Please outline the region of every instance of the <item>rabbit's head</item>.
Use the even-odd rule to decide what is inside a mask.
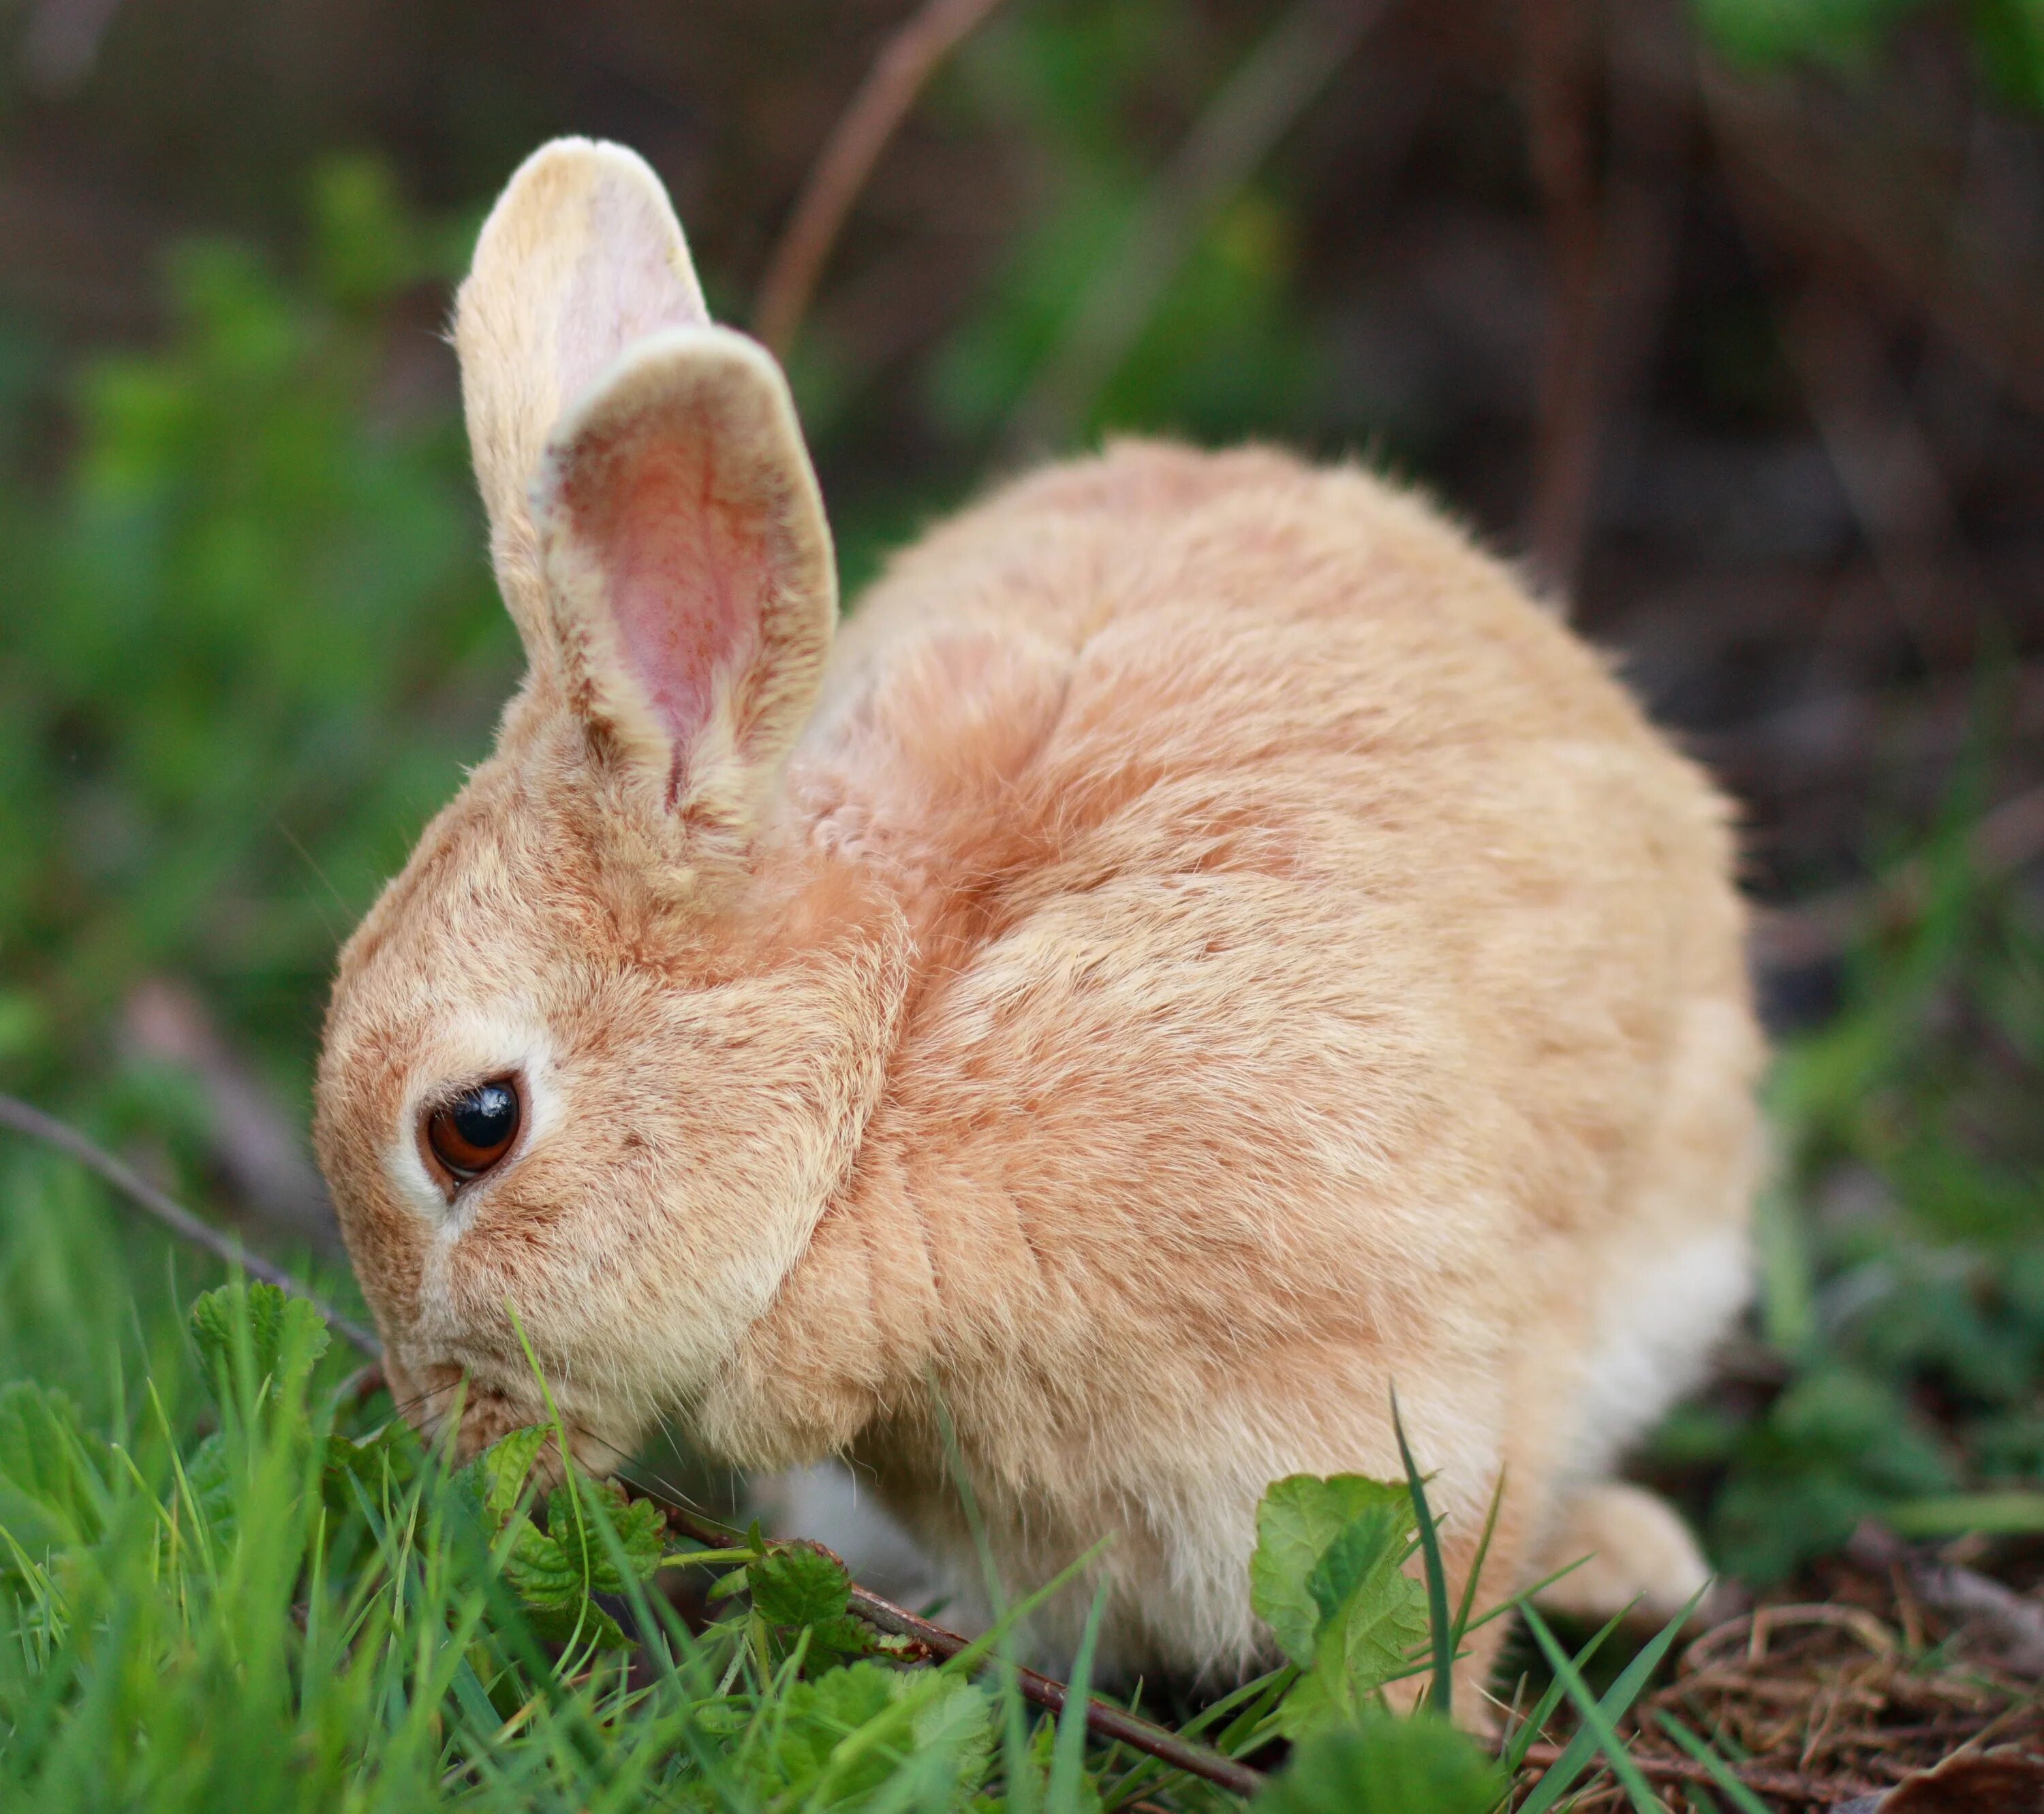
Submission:
[[[467,420],[500,583],[529,662],[492,755],[435,822],[341,955],[317,1084],[317,1144],[358,1271],[386,1340],[392,1388],[423,1422],[444,1417],[465,1374],[464,1448],[547,1415],[534,1361],[590,1460],[609,1459],[705,1386],[773,1294],[853,1153],[904,985],[901,935],[853,879],[776,837],[782,764],[814,700],[836,612],[832,550],[815,481],[780,370],[756,344],[709,323],[679,227],[652,173],[618,148],[566,140],[540,151],[515,177],[483,229],[455,322]]]

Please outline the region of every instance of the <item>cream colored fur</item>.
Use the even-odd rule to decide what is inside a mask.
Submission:
[[[679,232],[654,178],[628,152],[571,140],[533,158],[491,216],[459,307],[464,389],[501,581],[532,663],[494,754],[434,823],[342,955],[318,1085],[317,1144],[401,1392],[435,1418],[465,1371],[469,1445],[541,1413],[505,1311],[511,1300],[590,1457],[614,1460],[669,1417],[737,1466],[778,1470],[840,1454],[934,1555],[970,1561],[932,1397],[942,1398],[1009,1582],[1029,1586],[1103,1537],[1115,1661],[1223,1674],[1269,1654],[1247,1601],[1255,1502],[1290,1471],[1399,1473],[1389,1406],[1393,1384],[1464,1569],[1493,1486],[1507,1482],[1486,1598],[1593,1537],[1623,1590],[1680,1598],[1696,1567],[1666,1518],[1600,1486],[1619,1448],[1693,1379],[1743,1290],[1758,1063],[1724,803],[1650,727],[1599,658],[1422,501],[1350,466],[1315,471],[1281,454],[1128,443],[1009,485],[895,561],[826,657],[833,603],[827,532],[780,375],[759,351],[705,324]],[[451,1195],[421,1157],[420,1117],[467,1083],[521,1076],[528,1126],[500,1166]]]

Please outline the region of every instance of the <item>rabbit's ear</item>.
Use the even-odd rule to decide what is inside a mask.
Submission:
[[[745,837],[763,795],[813,703],[836,619],[835,563],[823,508],[784,377],[767,352],[738,333],[707,326],[668,329],[630,347],[563,421],[548,450],[532,495],[545,579],[571,706],[582,716],[598,754],[622,763],[640,800],[702,832]]]
[[[455,328],[471,451],[491,529],[493,556],[505,598],[536,667],[551,668],[555,653],[527,495],[548,442],[561,419],[628,344],[663,329],[709,320],[682,231],[660,182],[638,155],[615,144],[565,138],[544,146],[517,171],[486,221],[457,301]]]

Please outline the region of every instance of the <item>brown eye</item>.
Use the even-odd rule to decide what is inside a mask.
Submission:
[[[510,1080],[497,1080],[475,1086],[429,1115],[426,1129],[426,1139],[436,1159],[457,1181],[466,1182],[492,1168],[509,1151],[520,1129],[521,1114],[518,1095]]]

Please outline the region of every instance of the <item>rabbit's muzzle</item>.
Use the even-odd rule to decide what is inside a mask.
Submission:
[[[430,1444],[448,1440],[451,1459],[464,1464],[513,1431],[554,1422],[558,1409],[575,1464],[586,1472],[606,1476],[628,1459],[626,1452],[578,1422],[568,1406],[559,1404],[551,1410],[537,1395],[514,1393],[479,1379],[457,1363],[436,1360],[407,1365],[394,1360],[386,1361],[386,1378],[398,1410]],[[535,1466],[545,1486],[557,1483],[561,1472],[558,1446],[549,1443]]]

